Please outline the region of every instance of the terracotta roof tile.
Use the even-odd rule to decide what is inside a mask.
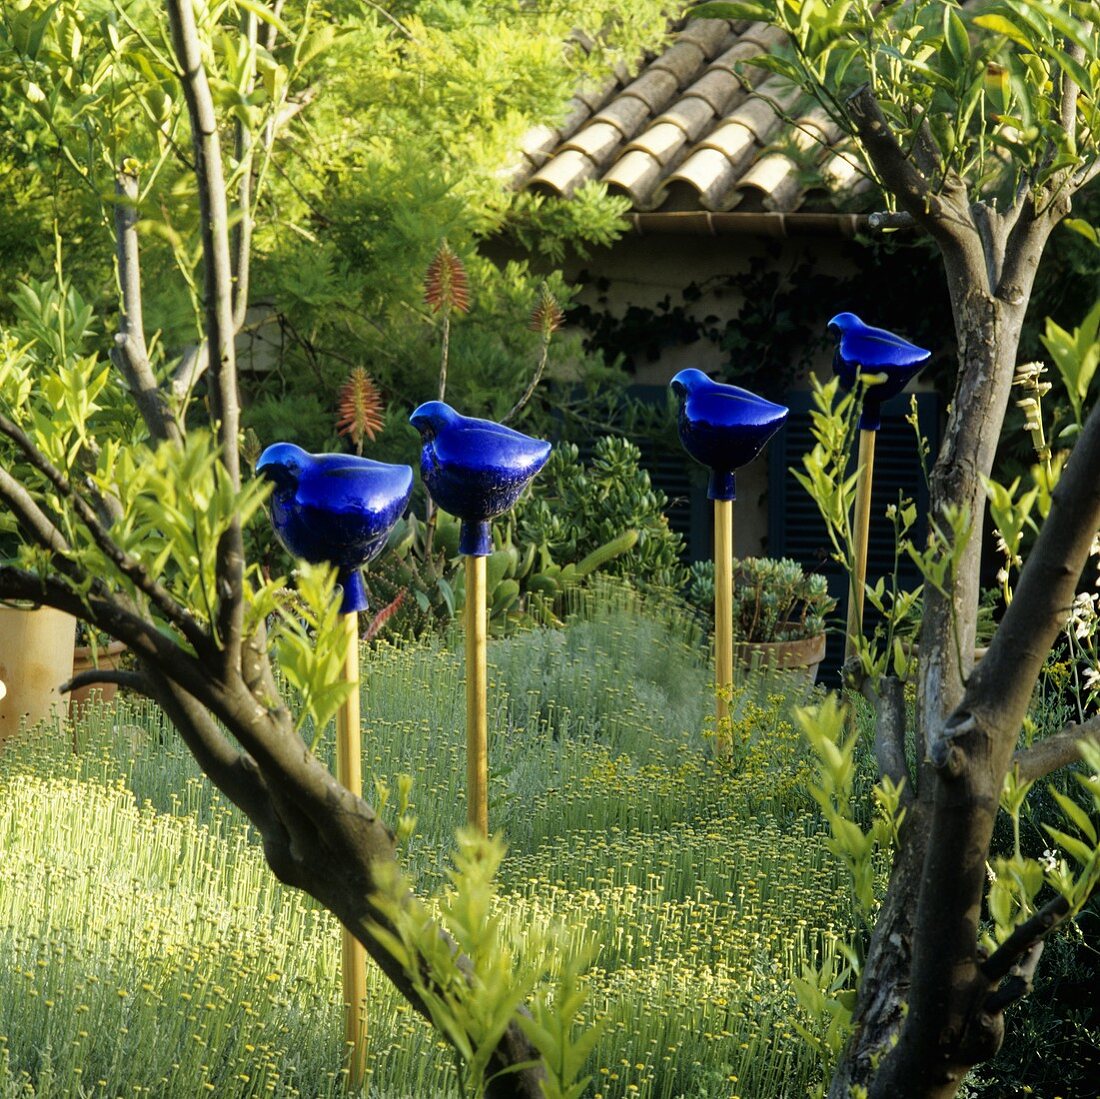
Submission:
[[[801,190],[799,166],[787,156],[779,153],[772,153],[757,160],[741,178],[736,185],[738,191],[745,197],[755,191],[761,208],[775,212],[791,212],[795,201]]]
[[[715,115],[721,115],[733,106],[737,97],[743,94],[743,86],[740,79],[722,70],[711,69],[687,89],[685,95],[702,99],[708,104]]]
[[[524,137],[517,185],[569,197],[586,180],[598,180],[629,197],[636,212],[762,210],[789,214],[807,203],[820,210],[844,210],[871,188],[837,123],[786,79],[750,64],[753,57],[782,48],[784,33],[768,24],[713,19],[688,22],[663,50],[610,86],[577,94],[565,123],[555,129],[541,126]]]
[[[663,109],[674,97],[680,86],[679,82],[675,74],[663,68],[652,68],[641,75],[623,90],[622,97],[639,99],[653,114]]]
[[[610,190],[626,194],[630,198],[635,209],[646,211],[656,208],[656,197],[654,191],[662,173],[662,164],[648,152],[640,149],[635,149],[626,153],[603,178]]]
[[[606,163],[614,152],[622,144],[623,134],[616,127],[607,122],[592,122],[564,143],[563,148],[576,150],[582,152],[598,165]]]
[[[684,134],[687,140],[696,141],[701,134],[712,127],[716,113],[706,100],[691,94],[680,99],[669,107],[656,122],[655,126],[670,124],[677,126]]]

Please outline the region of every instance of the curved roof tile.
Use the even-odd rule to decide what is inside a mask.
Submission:
[[[608,86],[576,95],[566,120],[558,128],[538,127],[523,138],[517,186],[569,197],[586,180],[598,180],[629,198],[636,212],[762,210],[788,214],[808,203],[816,209],[843,211],[872,188],[838,123],[787,79],[751,64],[752,59],[784,47],[784,32],[768,24],[718,19],[688,21],[666,48]]]

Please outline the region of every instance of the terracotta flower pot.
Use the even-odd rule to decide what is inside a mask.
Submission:
[[[734,645],[734,659],[744,667],[803,673],[811,684],[816,681],[818,670],[826,652],[826,634],[822,633],[809,638],[787,641],[761,642],[742,642]]]
[[[5,685],[5,696],[0,699],[0,742],[15,734],[23,721],[29,726],[48,718],[58,716],[64,701],[57,690],[72,674],[73,642],[75,631],[75,618],[53,608],[4,605],[0,607],[0,679]]]
[[[79,645],[74,647],[73,662],[73,675],[95,668],[117,670],[127,647],[122,641],[112,641],[107,644],[99,645],[95,647]],[[104,703],[114,698],[117,692],[117,685],[112,683],[102,683],[78,688],[69,694],[69,711],[71,717],[76,717],[95,692]]]

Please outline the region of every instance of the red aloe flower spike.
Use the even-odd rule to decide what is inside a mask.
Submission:
[[[444,239],[427,268],[424,283],[424,300],[433,312],[456,313],[467,313],[470,306],[469,284],[465,268],[461,260]]]
[[[350,436],[357,453],[361,455],[364,435],[372,442],[383,426],[384,401],[375,383],[368,372],[363,367],[355,367],[348,379],[340,388],[337,395],[337,412],[336,427],[338,434]]]
[[[395,599],[373,616],[362,638],[366,641],[372,641],[389,619],[393,616],[403,603],[408,593],[408,589],[401,589]]]
[[[529,328],[533,331],[541,333],[547,340],[551,334],[560,328],[564,321],[564,313],[559,303],[545,282],[541,286],[538,301],[530,317]]]

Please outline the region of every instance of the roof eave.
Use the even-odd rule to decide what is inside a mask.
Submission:
[[[700,236],[744,235],[778,238],[813,236],[839,236],[850,238],[869,230],[868,215],[819,212],[728,212],[688,211],[656,212],[627,213],[625,219],[637,234]]]

